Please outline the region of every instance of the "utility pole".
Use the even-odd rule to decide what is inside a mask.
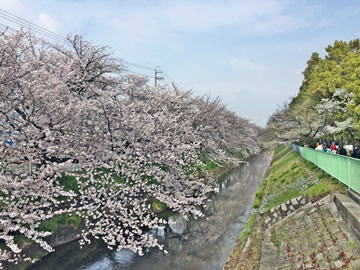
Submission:
[[[155,77],[154,75],[155,82],[155,86],[159,85],[158,84],[159,79],[160,80],[164,80],[164,78],[165,77],[161,76],[158,75],[164,72],[159,69],[161,67],[157,66],[155,68]]]

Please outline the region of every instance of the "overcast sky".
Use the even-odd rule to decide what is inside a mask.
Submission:
[[[29,0],[0,0],[0,8],[8,11],[59,34],[77,33],[84,34],[87,39],[98,45],[109,45],[117,57],[146,66],[152,67],[158,64],[166,73],[166,80],[175,81],[181,88],[192,89],[198,96],[210,93],[214,96],[220,96],[229,109],[263,127],[269,116],[276,110],[277,106],[296,94],[302,80],[302,72],[310,55],[314,50],[324,54],[324,47],[336,40],[350,40],[359,37],[360,27],[360,4],[359,0],[349,1],[327,0],[208,0]],[[130,67],[134,71],[152,75],[151,71]],[[4,19],[0,17],[0,23],[11,24]]]

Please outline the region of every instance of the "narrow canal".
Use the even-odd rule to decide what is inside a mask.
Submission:
[[[222,269],[235,243],[237,237],[245,224],[260,182],[264,176],[272,158],[272,154],[264,152],[250,159],[248,164],[244,164],[229,174],[223,182],[220,192],[211,197],[207,203],[206,216],[200,220],[189,220],[185,233],[178,235],[171,233],[166,234],[163,238],[168,254],[155,250],[150,251],[145,255],[140,257],[127,250],[118,252],[110,251],[100,243],[94,243],[82,249],[78,248],[77,242],[58,247],[55,251],[29,269],[46,270],[118,270],[122,269],[135,270],[203,270]]]

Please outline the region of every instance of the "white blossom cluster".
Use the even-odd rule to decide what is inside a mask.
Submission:
[[[354,105],[353,94],[343,89],[337,89],[331,97],[323,98],[315,105],[309,105],[305,103],[301,108],[297,108],[296,110],[287,104],[286,104],[270,117],[270,119],[267,125],[267,133],[268,137],[277,142],[281,143],[295,141],[303,137],[318,138],[326,134],[340,133],[345,130],[349,132],[353,133],[355,124],[353,119],[349,113],[349,106]]]
[[[72,47],[54,46],[36,38],[26,31],[13,34],[2,33],[0,39],[0,129],[10,129],[18,134],[15,147],[1,154],[0,170],[5,173],[0,174],[0,241],[6,242],[7,250],[0,251],[0,261],[18,260],[22,250],[14,241],[14,235],[20,233],[50,252],[54,249],[43,239],[50,233],[38,231],[39,223],[60,214],[75,213],[85,221],[85,228],[82,232],[81,244],[90,243],[92,238],[100,238],[112,249],[128,248],[142,255],[147,247],[163,248],[152,235],[144,233],[166,221],[158,218],[151,208],[151,201],[156,199],[185,216],[202,216],[201,207],[210,192],[215,190],[214,176],[205,170],[201,157],[205,155],[216,162],[237,162],[229,152],[254,154],[260,151],[259,128],[229,111],[216,99],[192,96],[191,92],[180,90],[175,86],[171,89],[149,86],[143,77],[124,75],[125,66],[108,54],[107,48],[93,46],[78,36],[68,37]],[[68,190],[57,181],[65,167],[72,163],[81,163],[82,170],[70,173],[77,178],[78,190]],[[10,171],[10,164],[32,163],[35,169],[31,175]],[[16,112],[20,117],[11,117]]]

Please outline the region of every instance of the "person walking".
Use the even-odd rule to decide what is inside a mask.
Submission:
[[[360,144],[358,143],[357,143],[353,150],[352,156],[353,158],[357,158],[360,159]]]
[[[339,155],[347,156],[347,150],[341,145],[338,150]]]
[[[319,143],[317,143],[317,145],[315,149],[317,151],[323,151],[323,145]]]
[[[332,153],[335,154],[337,153],[337,147],[333,141],[330,147]]]

